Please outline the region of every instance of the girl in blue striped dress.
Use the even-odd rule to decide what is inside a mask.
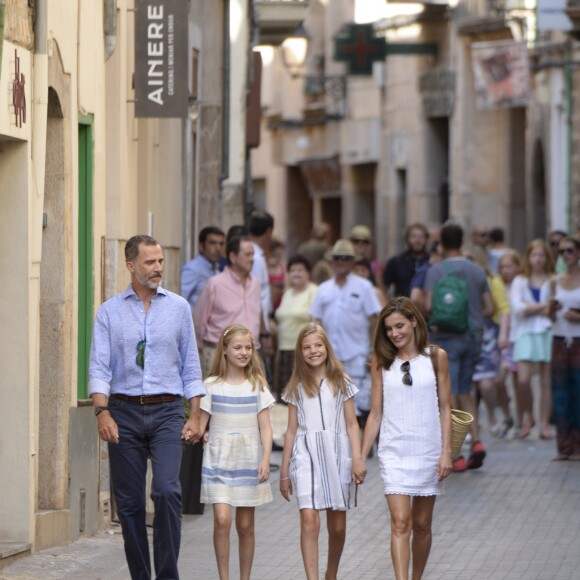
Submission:
[[[300,511],[301,533],[301,551],[308,580],[318,579],[318,538],[320,526],[320,511],[325,509],[329,538],[328,559],[325,580],[335,580],[344,545],[346,529],[346,511],[354,501],[351,496],[352,482],[363,483],[366,472],[360,449],[360,433],[355,414],[354,396],[358,390],[350,381],[336,357],[323,328],[311,322],[305,326],[298,337],[295,353],[295,364],[292,376],[282,398],[288,403],[288,421],[280,473],[280,492],[287,501],[295,491]]]
[[[268,389],[263,363],[255,348],[253,337],[246,325],[234,324],[225,329],[218,344],[209,378],[205,381],[206,395],[201,401],[201,427],[203,433],[211,415],[209,435],[203,458],[201,496],[201,503],[213,504],[214,522],[213,540],[220,580],[229,579],[229,565],[230,531],[232,520],[232,507],[236,507],[236,528],[239,540],[240,579],[246,580],[250,578],[254,552],[254,512],[256,506],[272,501],[271,487],[268,481],[272,438],[269,408],[276,402]]]

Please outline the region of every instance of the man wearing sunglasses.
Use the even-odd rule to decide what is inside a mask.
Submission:
[[[200,397],[206,395],[203,387],[190,306],[185,299],[161,287],[164,265],[163,250],[154,238],[144,235],[131,237],[125,247],[126,264],[131,276],[131,283],[125,291],[108,300],[99,308],[94,324],[89,369],[89,391],[94,403],[100,438],[108,443],[111,476],[117,511],[122,527],[126,557],[132,578],[148,579],[152,577],[146,523],[146,483],[147,459],[151,459],[153,476],[151,496],[155,507],[153,534],[155,572],[157,578],[179,578],[177,566],[181,535],[181,488],[179,478],[183,439],[192,443],[201,436],[199,425]],[[189,400],[191,409],[189,420],[184,424],[183,396]]]
[[[366,373],[366,365],[370,349],[370,334],[381,308],[373,285],[367,280],[352,273],[355,263],[355,251],[352,242],[347,239],[339,239],[335,244],[332,251],[332,264],[334,275],[331,279],[321,284],[318,289],[309,313],[313,319],[324,327],[338,359],[343,363],[346,372],[359,387]]]

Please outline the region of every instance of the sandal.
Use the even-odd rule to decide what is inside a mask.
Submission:
[[[498,434],[499,438],[506,438],[510,430],[513,428],[514,424],[513,418],[510,417],[509,419],[505,419],[501,421],[500,429]]]
[[[542,428],[539,435],[540,439],[545,440],[553,440],[555,437],[555,435],[549,428],[545,427],[547,428]]]
[[[527,438],[530,434],[531,429],[535,426],[535,422],[536,421],[533,420],[529,421],[525,421],[519,431],[518,437],[522,438]]]
[[[569,459],[569,456],[565,454],[558,454],[551,460],[554,461],[564,461]]]

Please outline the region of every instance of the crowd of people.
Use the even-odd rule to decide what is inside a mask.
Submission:
[[[200,231],[197,257],[182,267],[180,297],[162,288],[163,258],[161,246],[149,236],[136,236],[127,243],[126,259],[132,282],[126,291],[103,305],[97,315],[92,345],[89,383],[101,438],[109,443],[114,491],[132,578],[151,576],[145,528],[145,472],[147,456],[153,458],[154,558],[157,577],[176,578],[179,546],[179,462],[181,441],[197,443],[210,423],[202,470],[201,501],[213,505],[215,552],[220,579],[229,578],[229,537],[234,506],[241,578],[250,578],[254,547],[254,508],[273,499],[268,481],[273,440],[268,411],[276,401],[289,407],[280,471],[280,492],[286,500],[295,494],[300,512],[301,550],[307,579],[318,578],[318,540],[321,511],[326,511],[329,545],[326,579],[336,578],[345,539],[346,510],[357,501],[353,486],[365,482],[367,457],[377,452],[391,521],[391,552],[396,578],[422,577],[431,545],[431,522],[435,500],[448,474],[482,467],[487,451],[480,437],[479,406],[485,404],[489,434],[500,439],[529,437],[536,426],[539,439],[556,439],[556,460],[580,460],[580,239],[559,231],[530,243],[522,255],[507,246],[502,228],[474,228],[467,242],[462,227],[451,222],[433,230],[417,222],[405,228],[405,250],[382,263],[375,258],[371,228],[362,224],[331,245],[329,225],[319,223],[295,254],[288,256],[284,243],[274,238],[274,218],[266,212],[254,211],[246,226],[234,226],[227,233],[212,225]],[[451,456],[451,406],[473,414],[468,455]],[[539,415],[535,414],[531,380],[534,371],[540,375]],[[190,410],[185,426],[179,412],[182,396],[189,400]]]

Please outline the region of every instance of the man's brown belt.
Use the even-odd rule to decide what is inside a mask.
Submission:
[[[166,394],[143,396],[131,396],[123,394],[111,394],[110,397],[120,399],[127,401],[131,403],[144,405],[153,404],[167,403],[172,402],[180,398],[180,396],[171,394]]]

